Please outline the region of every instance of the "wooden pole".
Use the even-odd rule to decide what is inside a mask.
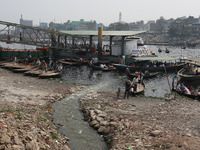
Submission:
[[[164,67],[167,79],[170,91],[171,93],[171,89],[168,77],[167,71],[165,65],[164,66]]]
[[[102,58],[102,27],[98,27],[98,59],[101,60]]]

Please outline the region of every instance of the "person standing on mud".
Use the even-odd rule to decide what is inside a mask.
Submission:
[[[131,81],[128,79],[125,84],[125,88],[124,99],[127,98],[128,99],[130,94],[130,90],[132,86]]]

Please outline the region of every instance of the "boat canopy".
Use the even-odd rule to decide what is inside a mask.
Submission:
[[[177,58],[171,57],[137,57],[133,59],[140,61],[146,61],[144,60],[149,61],[168,61],[177,60]]]
[[[200,58],[196,57],[195,58],[183,59],[183,61],[194,64],[200,66]]]

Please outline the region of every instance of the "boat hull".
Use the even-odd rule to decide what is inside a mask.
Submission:
[[[126,71],[126,67],[127,69],[128,67],[131,72],[140,71],[146,71],[148,70],[150,72],[165,72],[165,67],[168,72],[171,71],[171,72],[179,70],[183,67],[183,64],[181,64],[174,66],[158,67],[133,67],[125,65],[119,64],[115,64],[113,65],[117,70],[122,71],[124,71],[122,72]]]
[[[200,74],[198,75],[188,74],[182,73],[184,72],[184,68],[179,71],[178,72],[178,76],[182,79],[180,80],[191,81],[200,80]]]

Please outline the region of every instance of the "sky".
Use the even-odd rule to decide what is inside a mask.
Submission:
[[[123,13],[122,14],[122,21],[129,23],[143,20],[146,22],[152,20],[157,20],[162,16],[166,19],[175,18],[186,16],[186,17],[193,16],[196,18],[200,16],[200,0],[97,0],[36,0],[1,0],[0,20],[9,22],[18,23],[22,15],[24,20],[33,20],[33,25],[39,25],[39,22],[46,22],[48,23],[52,21],[56,23],[62,23],[67,22],[67,20],[75,21],[79,21],[81,19],[88,21],[94,20],[98,23],[102,23],[107,26],[111,23],[119,21],[119,12]]]

